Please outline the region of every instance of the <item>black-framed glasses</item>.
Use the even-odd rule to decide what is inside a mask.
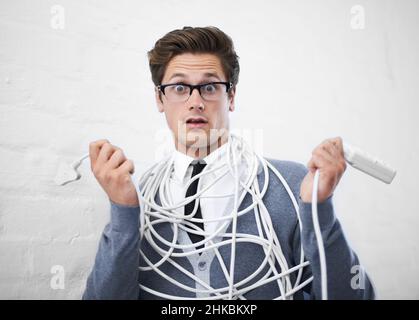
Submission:
[[[193,90],[197,89],[203,99],[207,101],[219,101],[227,91],[228,92],[232,87],[234,85],[230,82],[211,82],[197,85],[192,85],[183,83],[163,84],[157,86],[157,89],[163,93],[166,97],[169,102],[186,102],[192,94]]]

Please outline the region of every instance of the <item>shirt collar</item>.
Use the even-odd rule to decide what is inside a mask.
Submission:
[[[181,181],[185,178],[186,172],[191,162],[196,159],[183,153],[175,149],[174,154],[174,173],[177,180]],[[220,147],[213,151],[203,159],[207,165],[211,164],[222,159],[225,155],[229,141],[228,141]]]

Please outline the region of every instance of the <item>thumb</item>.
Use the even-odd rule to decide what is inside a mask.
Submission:
[[[311,160],[307,163],[307,167],[308,169],[310,174],[314,175],[315,172],[317,168],[315,165],[313,160]]]

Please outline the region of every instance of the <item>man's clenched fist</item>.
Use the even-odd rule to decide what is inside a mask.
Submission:
[[[308,163],[307,166],[309,170],[307,174],[302,181],[300,189],[300,198],[307,203],[311,203],[315,171],[319,170],[320,174],[319,178],[318,193],[318,203],[322,202],[332,195],[346,169],[346,164],[344,156],[343,145],[342,139],[339,137],[331,139],[327,139],[314,149],[312,153],[312,157]]]
[[[121,149],[113,145],[107,140],[100,140],[90,143],[89,148],[91,167],[93,174],[108,196],[110,200],[117,204],[129,206],[139,206],[139,202],[136,190],[130,176],[134,171],[134,165],[132,160],[128,160]]]

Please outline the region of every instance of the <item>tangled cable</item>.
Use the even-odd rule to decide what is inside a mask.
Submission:
[[[198,299],[245,299],[244,295],[254,289],[274,281],[278,286],[280,296],[274,299],[292,299],[294,293],[306,286],[313,280],[313,275],[301,283],[303,268],[309,266],[309,261],[305,261],[302,244],[299,264],[290,268],[283,253],[269,213],[262,200],[267,190],[269,182],[269,169],[274,173],[284,186],[294,206],[299,224],[301,234],[302,230],[298,204],[289,186],[283,177],[271,163],[251,150],[245,141],[236,135],[230,134],[225,159],[206,166],[203,171],[192,178],[186,186],[186,190],[192,182],[209,173],[217,172],[217,177],[203,188],[199,179],[197,193],[175,204],[169,188],[169,182],[174,166],[174,159],[172,155],[167,157],[150,168],[139,178],[140,226],[140,241],[147,241],[162,259],[155,263],[151,262],[140,248],[140,254],[147,265],[138,267],[140,271],[148,271],[152,270],[174,285],[190,292],[207,294],[208,297]],[[214,288],[177,263],[173,258],[184,257],[211,250],[213,250],[228,284],[225,288]],[[175,210],[183,207],[188,203],[204,196],[213,198],[234,196],[234,205],[231,213],[218,218],[204,219],[193,218],[200,202],[196,200],[193,212],[188,215],[180,214]],[[242,242],[253,243],[261,246],[266,255],[260,266],[250,275],[234,284],[236,244]],[[327,298],[327,284],[324,251],[317,215],[317,188],[319,172],[315,172],[312,207],[313,219],[319,250],[322,284],[322,299]],[[208,196],[203,193],[227,174],[231,174],[235,180],[234,194]],[[259,235],[237,233],[237,218],[253,210]],[[159,267],[164,263],[168,263],[201,285],[203,289],[188,286],[165,274]],[[204,236],[202,241],[190,244],[178,244],[179,230]],[[173,238],[170,242],[157,232],[156,225],[169,222],[173,231]],[[191,299],[186,297],[169,295],[139,283],[141,289],[159,297],[169,299]],[[219,222],[216,231],[210,234],[201,229],[194,222]],[[218,248],[231,244],[230,264],[227,268]],[[246,194],[251,194],[252,204],[239,211],[239,207]],[[265,177],[263,186],[260,191],[257,175],[261,168]],[[247,169],[244,176],[239,174],[239,164],[244,163]],[[291,283],[291,273],[298,271],[295,283]],[[169,248],[163,248],[157,244],[156,239]],[[231,233],[224,232],[231,222]],[[249,283],[256,277],[261,277],[254,284]],[[269,271],[260,276],[266,265]],[[156,203],[157,194],[161,204]],[[206,246],[200,249],[194,249],[202,245]],[[214,238],[227,239],[218,241]],[[278,263],[280,270],[275,267]]]

